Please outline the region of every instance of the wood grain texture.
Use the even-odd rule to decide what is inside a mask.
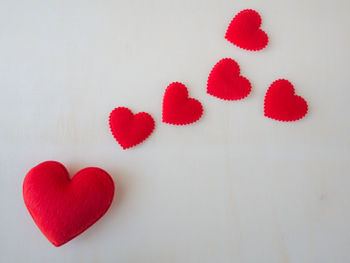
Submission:
[[[349,189],[350,155],[349,91],[350,75],[349,1],[255,0],[202,0],[68,1],[18,0],[2,2],[0,10],[0,146],[0,262],[144,262],[166,262],[309,263],[350,262],[350,193]],[[97,166],[107,171],[118,184],[121,196],[103,220],[64,247],[55,249],[37,229],[25,208],[21,195],[22,183],[25,175],[32,166],[47,160],[55,160],[64,164],[72,175],[86,166]],[[156,120],[156,129],[147,142],[129,151],[123,151],[116,143],[108,129],[108,113],[117,106],[127,106],[135,112],[148,111]],[[279,123],[263,116],[264,95],[269,85],[277,78],[288,78],[309,104],[309,112],[304,119],[294,123]],[[251,80],[252,92],[244,101],[223,102],[206,94],[206,81],[212,66],[224,56],[238,61],[244,76]],[[205,112],[199,122],[187,127],[174,127],[161,123],[162,96],[167,85],[177,80],[191,87],[191,96],[201,101]],[[269,45],[260,52],[249,52],[235,47],[224,39],[225,31],[234,14],[245,8],[255,8],[262,16],[262,27],[269,36]]]

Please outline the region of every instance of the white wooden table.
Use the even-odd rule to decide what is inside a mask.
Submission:
[[[350,263],[350,122],[350,33],[350,2],[346,0],[289,0],[285,1],[271,0],[177,0],[85,1],[3,0],[0,9],[0,210],[0,262],[58,262],[156,262],[319,263]],[[22,183],[27,170],[45,160],[55,160],[63,163],[72,174],[87,166],[98,166],[109,172],[118,184],[118,195],[109,212],[93,227],[63,247],[56,248],[49,243],[34,224],[22,201]],[[280,123],[263,117],[263,100],[267,87],[277,78],[287,78],[294,84],[297,92],[309,102],[310,113],[302,120],[294,123]],[[123,151],[114,140],[108,129],[108,113],[116,106],[127,106],[135,112],[147,111],[156,119],[156,130],[147,141],[134,149]],[[246,99],[238,102],[224,102],[206,94],[206,79],[213,65],[223,57],[233,58],[240,64],[242,74],[252,81],[253,91]],[[161,106],[164,89],[171,81],[180,81],[188,86],[191,96],[201,100],[206,113],[198,123],[185,127],[175,127],[161,123]],[[234,46],[224,39],[225,31],[234,14],[245,8],[255,8],[262,16],[264,29],[271,39],[268,47],[260,52],[248,52]]]

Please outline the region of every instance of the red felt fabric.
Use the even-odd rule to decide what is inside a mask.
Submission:
[[[200,119],[203,113],[203,109],[202,105],[198,100],[188,97],[188,92],[187,88],[184,84],[177,82],[172,82],[166,89],[163,100],[163,108],[162,119],[164,123],[176,125],[184,125],[193,123]]]
[[[133,147],[147,139],[151,134],[155,128],[155,124],[154,120],[150,114],[143,112],[138,113],[134,115],[130,109],[123,107],[118,107],[111,112],[109,119],[109,123],[111,131],[114,137],[123,149],[127,149]]]
[[[257,11],[249,9],[247,9],[240,12],[234,17],[229,26],[226,32],[225,38],[230,42],[235,45],[243,49],[254,51],[260,50],[266,47],[268,43],[268,36],[264,31],[260,29],[261,23],[261,17]]]
[[[266,92],[264,104],[264,116],[280,121],[295,121],[300,119],[304,117],[308,111],[308,107],[307,103],[301,96],[295,95],[295,91],[293,86],[288,80],[280,79],[273,82]]]
[[[225,100],[239,100],[244,98],[248,96],[251,91],[251,85],[248,79],[240,75],[240,69],[238,64],[233,60],[229,58],[224,58],[217,63],[213,68],[208,78],[207,85],[207,93],[218,98]]]
[[[64,244],[80,234],[92,225],[106,213],[112,202],[114,195],[114,183],[111,177],[102,169],[90,167],[80,170],[71,180],[65,167],[60,163],[53,161],[47,161],[36,166],[29,171],[24,180],[23,187],[23,196],[25,204],[34,221],[42,232],[53,245],[60,246]]]

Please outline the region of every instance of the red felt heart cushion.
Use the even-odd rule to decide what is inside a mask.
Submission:
[[[177,82],[172,82],[166,89],[163,100],[163,106],[162,121],[165,123],[177,125],[184,125],[193,123],[200,119],[203,113],[203,109],[202,105],[198,100],[188,97],[188,91],[185,85],[181,83]]]
[[[307,103],[301,96],[295,95],[295,91],[293,86],[288,80],[280,79],[273,82],[268,89],[265,96],[264,107],[264,116],[280,121],[295,121],[300,119],[304,117],[308,111],[308,107]]]
[[[248,96],[251,91],[251,85],[248,79],[240,75],[240,69],[238,64],[234,60],[226,58],[219,61],[213,68],[208,78],[207,85],[207,93],[218,98],[226,100],[239,100],[244,98]]]
[[[230,42],[239,47],[246,50],[257,51],[262,49],[267,46],[268,42],[268,37],[266,33],[260,29],[261,23],[261,17],[257,11],[249,9],[247,9],[240,12],[234,17],[229,26],[226,32],[225,38]]]
[[[137,145],[147,139],[151,134],[155,128],[155,124],[154,120],[150,114],[143,112],[138,113],[134,115],[130,109],[123,107],[118,107],[111,112],[109,119],[109,123],[110,129],[114,137],[123,149],[127,149]]]
[[[112,202],[114,194],[114,183],[111,177],[102,169],[90,167],[80,170],[71,180],[65,167],[60,163],[53,161],[48,161],[40,164],[31,169],[26,176],[23,185],[23,196],[25,204],[34,221],[42,232],[54,246],[60,246],[64,244],[80,234],[92,225],[106,213]]]

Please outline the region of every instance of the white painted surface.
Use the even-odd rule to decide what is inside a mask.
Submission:
[[[1,135],[0,186],[0,262],[176,262],[309,263],[350,263],[350,137],[349,111],[350,81],[350,2],[346,0],[290,0],[286,1],[228,0],[80,1],[47,1],[3,0],[0,9],[0,107]],[[53,247],[35,226],[24,205],[21,192],[23,178],[31,167],[45,160],[61,161],[72,174],[87,166],[98,166],[109,172],[118,184],[120,202],[114,202],[106,216],[82,235],[60,248]],[[298,93],[309,102],[310,112],[303,120],[289,124],[276,122],[264,117],[262,111],[264,94],[270,83],[281,76],[293,82]],[[109,111],[118,106],[128,106],[135,112],[147,111],[156,119],[156,131],[146,142],[134,149],[123,151],[110,134],[107,123]],[[206,80],[212,66],[223,57],[233,58],[240,64],[242,74],[251,80],[254,89],[247,99],[239,102],[223,102],[206,94]],[[190,95],[200,100],[205,108],[205,115],[198,123],[185,127],[174,127],[161,123],[161,105],[164,89],[171,81],[181,81],[189,87]],[[270,43],[264,51],[255,53],[241,50],[224,39],[225,30],[234,14],[245,8],[254,8],[263,15],[263,27],[270,36]]]

